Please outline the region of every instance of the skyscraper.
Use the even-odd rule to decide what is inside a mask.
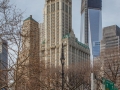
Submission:
[[[59,55],[55,55],[55,53],[59,53],[61,49],[62,48],[58,46],[62,43],[62,40],[63,36],[67,35],[68,34],[69,34],[72,29],[71,24],[72,16],[71,12],[73,11],[71,9],[72,5],[72,1],[70,0],[65,1],[61,0],[46,0],[45,2],[45,6],[44,11],[45,9],[44,13],[45,11],[44,15],[46,16],[44,16],[45,20],[44,19],[45,23],[44,21],[45,25],[44,23],[45,27],[45,41],[44,39],[45,45],[45,54],[46,52],[48,56],[44,58],[48,60],[46,61],[53,62],[50,64],[55,64],[56,60],[59,60],[60,56],[60,53]],[[43,51],[42,53],[44,53]],[[59,61],[58,62],[59,64]]]
[[[104,72],[103,73],[104,77],[106,77],[108,79],[112,80],[118,88],[120,90],[120,76],[119,78],[120,74],[120,68],[118,68],[120,65],[120,56],[119,58],[120,54],[120,27],[117,26],[117,25],[114,25],[110,26],[104,27],[103,32],[103,37],[101,41],[101,53],[102,59],[104,62],[102,67],[104,68]],[[112,78],[115,77],[115,74],[111,74],[113,73],[114,73],[118,74],[116,75],[116,79]]]
[[[0,87],[2,87],[8,84],[7,80],[8,82],[8,74],[7,70],[8,68],[8,46],[6,41],[2,39],[0,39]],[[3,89],[0,90],[7,90],[3,88]]]
[[[102,35],[102,21],[101,14],[102,0],[82,0],[81,5],[81,25],[80,38],[81,42],[89,46],[91,55],[91,59],[92,59],[100,54],[100,42]]]
[[[24,90],[26,86],[25,87],[25,83],[23,83],[24,80],[29,81],[27,80],[32,80],[32,77],[28,77],[37,73],[37,71],[31,68],[37,65],[34,64],[34,62],[39,59],[37,57],[40,51],[40,63],[41,65],[41,61],[46,62],[45,65],[46,66],[48,65],[52,67],[56,67],[61,65],[60,59],[61,57],[61,47],[63,43],[65,62],[65,67],[67,67],[71,64],[73,64],[81,62],[86,63],[89,68],[89,60],[90,55],[89,48],[88,46],[78,41],[78,40],[75,36],[74,32],[72,29],[72,0],[45,0],[44,15],[44,21],[43,23],[39,25],[39,31],[38,28],[38,24],[31,16],[24,20],[23,25],[22,32],[23,36],[22,40],[23,44],[23,50],[21,53],[20,60],[22,60],[23,64],[23,66],[21,65],[22,66],[21,71],[22,71],[24,70],[22,69],[23,67],[25,71],[29,72],[26,74],[29,76],[23,78],[22,82],[19,82],[23,88],[21,86],[20,89]],[[33,78],[35,82],[30,82],[31,89],[32,88],[36,86],[41,86],[35,84],[36,80],[39,76],[35,79]],[[28,66],[30,62],[30,69],[25,68],[24,67],[25,66],[28,64]],[[27,57],[26,61],[24,61],[23,63],[24,57]],[[23,75],[23,77],[25,72],[22,72]],[[53,80],[47,80],[50,82]],[[33,71],[35,71],[34,74],[33,73],[32,75]],[[40,45],[38,45],[39,43],[40,41]],[[55,85],[51,85],[49,86],[53,86]],[[33,85],[33,86],[31,85],[32,83]],[[87,62],[88,60],[88,63],[85,62]],[[32,34],[32,38],[31,36]],[[40,50],[39,48],[40,46]]]
[[[116,25],[111,25],[113,26],[104,27],[103,32],[103,37],[101,41],[101,50],[104,51],[102,50],[107,49],[113,47],[119,47],[120,45],[120,28]]]
[[[38,79],[34,78],[37,77],[39,77],[39,72],[38,74],[39,66],[39,41],[40,43],[39,36],[39,23],[31,17],[33,16],[31,14],[29,18],[28,16],[28,18],[24,20],[22,28],[22,51],[21,51],[19,56],[18,61],[17,69],[15,74],[16,78],[16,82],[15,89],[20,90],[26,90],[26,87],[30,87],[33,90],[33,89],[38,90],[39,90],[39,86]],[[27,82],[25,81],[29,81],[30,83],[30,85],[26,84]],[[20,76],[22,77],[18,79],[19,76]]]
[[[44,14],[44,30],[45,28],[44,34],[40,31],[42,35],[40,36],[45,36],[43,41],[40,42],[44,42],[39,46],[41,46],[40,48],[41,52],[40,59],[41,60],[48,62],[52,66],[59,66],[60,64],[61,50],[62,42],[64,46],[65,61],[65,65],[67,66],[73,63],[79,62],[83,60],[84,61],[89,59],[89,47],[84,44],[78,41],[74,34],[74,31],[72,29],[72,0],[47,0],[45,1]]]

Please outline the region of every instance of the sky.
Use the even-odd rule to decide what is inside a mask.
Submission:
[[[24,12],[23,15],[23,19],[25,19],[31,15],[32,15],[34,19],[40,23],[44,22],[43,21],[43,10],[45,2],[45,0],[10,0],[11,2],[12,3],[17,6],[17,8]],[[120,0],[103,0],[102,3],[102,27],[104,27],[112,25],[118,25],[120,28]],[[81,4],[81,0],[72,0],[72,27],[77,38],[80,39],[80,29],[81,15],[80,13],[81,9],[80,11]]]

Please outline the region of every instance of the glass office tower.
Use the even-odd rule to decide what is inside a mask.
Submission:
[[[91,59],[92,59],[100,54],[100,41],[102,37],[102,19],[101,14],[102,0],[82,0],[81,5],[81,25],[80,38],[81,42],[89,46],[91,54]]]
[[[7,41],[0,39],[0,69],[7,69],[8,67],[8,54]]]
[[[8,71],[7,73],[8,65],[8,46],[7,41],[6,41],[2,39],[0,39],[0,72],[1,70],[0,75],[0,87],[2,87],[6,85],[8,80]],[[6,90],[8,89],[2,88],[0,90]]]

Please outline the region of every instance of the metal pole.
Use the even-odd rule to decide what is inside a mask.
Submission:
[[[62,90],[64,90],[64,60],[65,60],[64,56],[64,52],[63,43],[62,46],[61,55],[61,59],[62,71]]]
[[[94,76],[92,71],[91,76],[91,90],[94,90]]]
[[[62,63],[62,90],[64,90],[64,63]]]

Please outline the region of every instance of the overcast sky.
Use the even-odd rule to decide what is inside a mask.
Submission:
[[[102,27],[104,27],[116,24],[116,25],[120,26],[120,0],[103,0],[102,3]],[[22,9],[20,10],[24,11],[24,19],[28,17],[30,16],[28,15],[33,15],[33,18],[37,21],[41,23],[42,21],[43,23],[43,11],[45,0],[9,0],[17,6],[17,8]],[[81,16],[80,12],[81,0],[72,0],[72,26],[76,36],[79,40],[80,37],[80,20]]]

